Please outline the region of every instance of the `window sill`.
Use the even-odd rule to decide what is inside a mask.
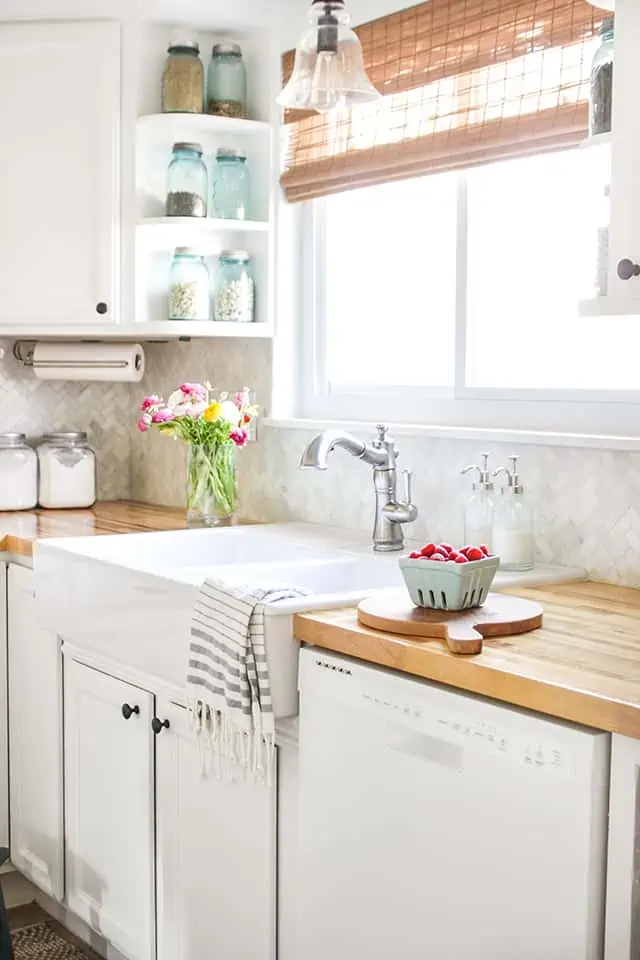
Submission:
[[[603,450],[640,451],[640,437],[528,430],[494,429],[478,427],[445,426],[401,423],[389,423],[393,435],[429,439],[466,440],[501,443],[580,448],[591,448]],[[341,429],[356,433],[370,431],[376,425],[372,422],[340,420],[298,419],[285,419],[267,418],[259,422],[260,426],[268,429],[321,431],[327,429]]]

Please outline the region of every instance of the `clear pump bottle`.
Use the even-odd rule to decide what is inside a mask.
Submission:
[[[531,503],[520,480],[517,455],[510,457],[511,467],[501,467],[493,473],[494,478],[503,473],[507,481],[496,498],[493,543],[494,551],[501,559],[501,569],[517,571],[525,571],[534,568],[535,559],[534,517]]]
[[[488,466],[489,454],[481,454],[482,466],[469,465],[460,472],[464,475],[477,470],[478,480],[473,483],[472,494],[465,503],[464,514],[464,533],[465,543],[471,545],[486,545],[490,552],[495,552],[492,541],[492,537],[495,505],[493,495],[494,485],[492,481]]]

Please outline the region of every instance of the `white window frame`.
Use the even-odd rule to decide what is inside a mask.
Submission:
[[[466,306],[466,270],[467,190],[464,174],[458,178],[457,231],[457,285],[455,331],[455,387],[448,389],[379,387],[373,391],[368,387],[341,385],[340,390],[330,389],[325,372],[324,301],[321,279],[324,274],[324,200],[304,202],[296,219],[299,287],[297,296],[299,321],[298,340],[296,417],[316,421],[387,422],[421,426],[429,425],[502,430],[546,431],[588,436],[619,437],[640,437],[640,391],[520,389],[491,389],[465,386]],[[640,385],[640,356],[637,378]]]

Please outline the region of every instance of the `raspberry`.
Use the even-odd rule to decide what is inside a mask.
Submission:
[[[441,543],[439,546],[439,550],[444,553],[448,556],[450,553],[454,551],[454,547],[449,544],[445,543]]]
[[[483,544],[481,544],[478,549],[483,553],[485,557],[487,557],[491,554],[487,546]]]
[[[419,552],[415,552],[415,551],[410,554],[410,558],[413,559],[418,559],[422,558],[422,554]]]
[[[421,555],[426,557],[430,557],[436,552],[437,548],[435,544],[429,543],[423,547],[421,551]]]
[[[485,555],[482,550],[478,547],[473,547],[468,550],[467,556],[468,561],[478,561],[484,559]]]
[[[469,562],[467,557],[461,554],[458,554],[455,559],[455,563],[462,564],[467,563]]]

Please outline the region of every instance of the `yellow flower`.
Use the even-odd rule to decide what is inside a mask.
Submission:
[[[213,402],[204,412],[203,416],[205,421],[209,423],[212,423],[216,421],[220,418],[222,407],[219,402]]]

